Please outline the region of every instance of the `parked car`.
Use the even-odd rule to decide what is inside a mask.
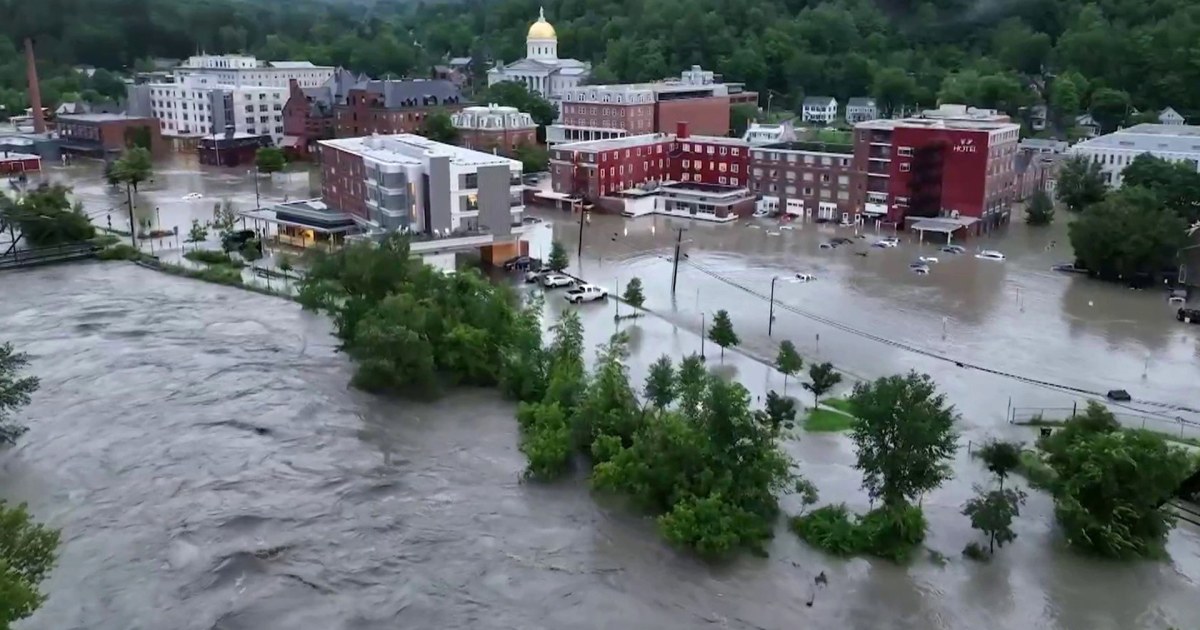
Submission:
[[[587,302],[606,299],[608,295],[606,290],[594,285],[584,284],[572,288],[563,296],[568,302],[577,304],[583,302]]]
[[[796,281],[801,282],[811,282],[817,279],[814,275],[806,273],[796,273],[795,276]]]
[[[836,237],[829,240],[829,242],[835,246],[847,244],[851,244],[855,241],[853,239],[845,237]]]
[[[832,242],[824,242],[819,245],[819,249],[833,249],[838,246]]]
[[[225,252],[239,251],[244,247],[246,243],[252,240],[256,237],[256,233],[252,230],[241,230],[232,232],[222,236],[222,247]]]
[[[956,254],[962,254],[966,252],[966,248],[962,246],[958,245],[946,245],[942,247],[941,246],[940,251],[947,253]]]
[[[1088,273],[1088,270],[1073,263],[1060,263],[1052,266],[1051,270],[1067,273],[1077,273],[1084,274]]]
[[[1192,324],[1200,324],[1200,309],[1188,308],[1180,308],[1177,310],[1176,317],[1177,321]]]
[[[918,257],[919,262],[930,264],[935,264],[939,262],[939,260],[937,257],[927,256]]]
[[[983,250],[974,256],[978,259],[998,261],[1005,261],[1005,256],[1001,252],[994,250]]]
[[[551,273],[541,276],[541,285],[546,288],[555,288],[571,286],[575,282],[574,279],[569,276],[557,273]]]
[[[542,265],[541,260],[530,256],[518,256],[509,259],[503,263],[503,268],[508,271],[517,270],[539,270]]]
[[[524,216],[522,219],[522,225],[530,225],[539,224],[545,222],[541,218],[534,216]]]
[[[909,266],[910,270],[919,275],[928,275],[931,269],[927,264],[921,263],[914,263]]]
[[[525,272],[525,283],[540,283],[543,277],[551,271],[547,269],[530,269]]]
[[[898,247],[899,243],[898,238],[894,237],[886,237],[876,241],[873,245],[874,247],[885,248],[893,248]]]

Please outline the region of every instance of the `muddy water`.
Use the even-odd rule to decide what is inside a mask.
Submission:
[[[1119,564],[1086,561],[1063,551],[1050,526],[1048,500],[1035,494],[1018,526],[1020,539],[983,567],[956,557],[971,533],[958,511],[978,473],[966,465],[958,480],[925,500],[931,523],[929,546],[951,557],[945,566],[922,557],[908,568],[862,559],[839,561],[815,553],[781,530],[766,559],[743,558],[727,566],[707,567],[662,545],[650,523],[589,495],[582,479],[549,486],[520,483],[512,405],[487,392],[465,391],[430,406],[382,400],[346,388],[351,366],[335,350],[327,322],[286,302],[113,263],[51,268],[0,275],[0,330],[30,352],[43,386],[25,416],[32,430],[2,458],[4,497],[30,501],[37,516],[65,529],[60,565],[45,585],[52,598],[23,628],[54,630],[78,629],[505,628],[1015,628],[1111,629],[1185,627],[1199,616],[1200,543],[1194,531],[1177,531],[1170,539],[1171,562]],[[850,447],[838,436],[806,436],[786,446],[827,499],[864,507]],[[663,319],[644,318],[630,328],[635,352],[629,363],[636,380],[659,353],[681,354],[698,348],[699,338]],[[780,385],[766,368],[731,352],[717,368],[746,382],[756,396]],[[582,306],[590,345],[612,331],[611,305]],[[825,570],[830,584],[808,608],[813,575]],[[553,296],[546,306],[551,316],[567,307]]]
[[[961,362],[1093,392],[1121,388],[1149,404],[1114,408],[1140,425],[1138,414],[1152,415],[1146,426],[1177,431],[1180,425],[1169,416],[1195,420],[1197,415],[1163,408],[1173,406],[1197,408],[1195,384],[1200,380],[1200,328],[1178,324],[1163,292],[1131,290],[1049,270],[1052,264],[1072,260],[1064,223],[1040,230],[1016,224],[992,237],[967,242],[968,254],[954,256],[902,233],[900,248],[874,249],[868,245],[881,235],[869,230],[853,245],[820,250],[820,244],[835,236],[856,237],[851,229],[800,223],[782,231],[774,221],[754,220],[718,225],[656,217],[631,220],[596,215],[585,226],[582,274],[611,288],[637,275],[647,287],[647,306],[698,331],[702,314],[727,308],[748,351],[771,357],[779,339],[790,339],[808,356],[831,360],[852,373],[870,378],[913,368],[933,375],[963,412],[968,425],[985,430],[1004,424],[1010,407],[1071,408],[1089,396],[1026,383],[955,365]],[[532,237],[533,253],[548,252],[551,235],[566,243],[574,258],[579,232],[578,221],[558,213],[538,213],[553,223]],[[687,262],[680,265],[675,296],[671,298],[671,252],[681,226]],[[907,268],[919,256],[937,256],[930,275],[917,275]],[[767,337],[771,277],[777,277],[774,331]],[[1008,257],[1005,263],[975,259],[976,249],[998,249]],[[949,360],[942,360],[874,340],[868,336],[884,338]],[[789,311],[787,307],[852,328],[854,333]],[[795,283],[787,281],[799,272],[816,275],[815,282]]]

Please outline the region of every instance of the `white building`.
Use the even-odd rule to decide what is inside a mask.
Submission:
[[[289,61],[269,62],[261,61],[252,56],[240,55],[198,55],[191,57],[176,69],[176,75],[203,74],[217,79],[220,83],[235,86],[287,88],[291,79],[295,79],[302,88],[310,88],[319,87],[333,76],[335,68],[331,66],[318,66],[306,61]]]
[[[559,59],[557,48],[557,35],[552,25],[545,20],[544,10],[539,13],[539,19],[531,25],[527,34],[527,54],[526,58],[507,65],[499,63],[488,71],[488,85],[509,81],[523,83],[531,90],[552,101],[559,101],[564,91],[579,85],[590,76],[592,64],[574,59]]]
[[[823,96],[805,97],[802,106],[802,120],[806,122],[813,122],[825,124],[830,124],[837,118],[838,110],[838,103],[836,99],[832,97]]]
[[[163,136],[188,138],[226,131],[230,126],[237,133],[270,135],[277,146],[283,142],[282,108],[288,97],[288,89],[284,87],[260,87],[238,86],[220,83],[216,78],[201,73],[186,76],[176,83],[154,83],[136,86],[149,92],[149,115],[159,120]]]
[[[741,138],[751,146],[761,146],[761,145],[795,141],[797,137],[793,122],[789,120],[778,124],[751,123]]]
[[[482,231],[496,237],[512,234],[514,225],[521,225],[523,206],[522,162],[496,155],[436,142],[414,134],[397,134],[320,141],[324,172],[323,196],[328,204],[352,215],[357,222],[372,230],[399,230],[424,234],[473,233]]]
[[[1171,107],[1167,107],[1158,113],[1158,119],[1161,125],[1174,125],[1176,126],[1183,125],[1187,122],[1184,117]]]
[[[880,118],[877,104],[874,98],[864,97],[857,97],[848,99],[846,110],[846,121],[851,124],[860,122],[864,122]]]
[[[1121,173],[1137,156],[1148,153],[1156,157],[1177,162],[1189,162],[1194,169],[1200,162],[1200,126],[1151,124],[1140,124],[1135,126],[1078,143],[1069,149],[1068,154],[1085,156],[1101,166],[1101,172],[1105,182],[1114,187],[1119,187],[1122,182]]]

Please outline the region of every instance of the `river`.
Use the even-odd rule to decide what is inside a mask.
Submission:
[[[255,629],[534,628],[1013,628],[1111,629],[1185,627],[1199,617],[1200,539],[1194,530],[1177,530],[1169,540],[1170,561],[1117,564],[1087,560],[1065,551],[1052,525],[1049,500],[1035,492],[1017,524],[1019,539],[985,566],[957,555],[972,533],[958,510],[982,472],[960,454],[958,479],[926,498],[931,525],[928,546],[949,556],[945,564],[923,557],[906,567],[869,559],[836,560],[815,552],[781,529],[766,558],[745,557],[721,566],[708,566],[666,547],[648,521],[604,500],[593,500],[581,478],[551,485],[521,483],[513,407],[489,391],[461,391],[429,405],[376,398],[346,387],[352,367],[336,350],[328,322],[283,300],[160,274],[123,263],[93,263],[0,274],[0,332],[28,352],[43,386],[22,416],[31,428],[18,445],[2,455],[4,497],[29,501],[37,517],[64,529],[59,565],[43,586],[51,597],[22,630]],[[828,500],[865,505],[844,437],[804,436],[786,446]],[[684,327],[650,316],[633,325],[635,380],[658,354],[691,352],[700,341]],[[778,384],[767,368],[731,352],[720,369],[741,378],[757,395]],[[583,306],[590,344],[612,332],[611,304]],[[819,570],[830,578],[811,608],[805,605]],[[552,299],[550,313],[567,307]]]

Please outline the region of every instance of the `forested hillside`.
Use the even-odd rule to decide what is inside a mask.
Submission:
[[[1170,104],[1186,115],[1200,113],[1200,4],[1191,0],[929,0],[544,0],[547,17],[558,28],[561,55],[594,61],[598,80],[644,80],[670,75],[691,64],[701,64],[762,92],[775,91],[774,108],[792,108],[804,94],[829,94],[840,97],[873,94],[889,105],[953,101],[1011,109],[1046,101],[1061,120],[1088,108],[1110,127],[1136,108],[1148,113]],[[510,60],[523,56],[525,28],[537,14],[539,0],[475,0],[434,4],[379,1],[372,5],[280,0],[45,0],[34,3],[0,0],[0,102],[12,106],[23,97],[23,70],[16,50],[22,36],[37,35],[50,98],[94,88],[63,70],[74,63],[121,70],[149,57],[184,57],[201,49],[211,52],[247,51],[271,59],[296,58],[346,66],[373,74],[422,75],[444,53]]]

